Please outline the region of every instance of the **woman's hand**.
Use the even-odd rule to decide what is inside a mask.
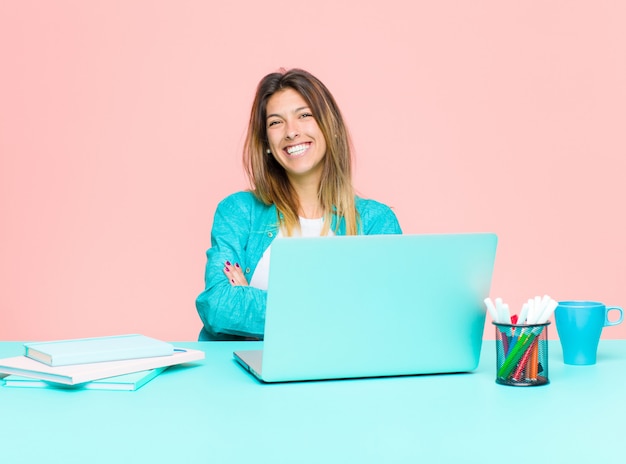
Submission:
[[[232,264],[228,261],[226,261],[223,271],[232,286],[248,286],[248,283],[245,277],[241,268],[238,263]]]

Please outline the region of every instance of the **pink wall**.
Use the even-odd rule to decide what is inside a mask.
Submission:
[[[626,5],[619,1],[400,1],[374,2],[325,0],[274,5],[252,0],[214,1],[0,1],[0,340],[28,340],[138,332],[170,340],[194,340],[200,327],[193,300],[203,287],[204,259],[215,203],[228,193],[247,187],[239,157],[255,83],[265,74],[281,67],[305,67],[326,82],[343,108],[357,147],[356,185],[363,194],[393,205],[406,233],[492,231],[500,236],[492,296],[502,296],[516,310],[527,297],[547,293],[557,299],[596,299],[626,306],[626,258],[623,180],[626,164]],[[606,338],[626,337],[626,324],[603,331]]]

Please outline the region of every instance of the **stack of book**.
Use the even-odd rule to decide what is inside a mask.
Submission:
[[[24,344],[25,355],[0,359],[0,374],[10,374],[3,379],[5,387],[32,387],[82,389],[136,390],[154,378],[170,366],[204,359],[204,352],[199,350],[177,348],[168,343],[138,334],[104,337],[76,339]]]

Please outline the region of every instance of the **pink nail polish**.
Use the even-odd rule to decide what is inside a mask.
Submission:
[[[227,259],[226,264],[227,266],[231,266],[230,260],[229,262]]]
[[[235,284],[233,283],[235,283],[233,278],[232,280],[231,278],[231,283]]]
[[[229,268],[227,267],[226,267],[223,269],[227,272],[229,272]]]
[[[235,263],[235,265],[238,269],[240,267],[238,263]]]

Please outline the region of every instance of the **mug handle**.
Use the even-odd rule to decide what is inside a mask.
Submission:
[[[607,306],[606,311],[605,322],[605,326],[612,326],[617,325],[621,323],[623,319],[623,310],[621,307],[615,306]],[[609,313],[612,309],[613,310],[619,311],[620,314],[618,319],[614,321],[610,321],[608,317]]]

